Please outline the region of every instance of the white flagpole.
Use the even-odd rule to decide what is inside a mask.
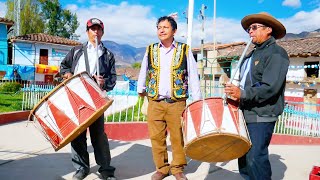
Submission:
[[[95,39],[96,49],[96,56],[97,60],[96,58],[96,64],[97,78],[99,79],[100,74],[99,67],[99,63],[98,48],[98,39],[96,35]],[[97,79],[97,82],[100,88],[100,83]]]
[[[213,39],[214,47],[213,45],[214,54],[216,55],[215,51],[216,53],[216,0],[214,0],[214,7],[213,22]]]
[[[189,0],[188,9],[188,17],[187,22],[188,20],[187,24],[188,22],[188,32],[187,39],[187,43],[191,48],[192,42],[192,34],[193,18],[194,4],[194,0]]]

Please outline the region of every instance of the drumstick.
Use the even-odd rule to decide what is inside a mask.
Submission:
[[[243,52],[242,51],[242,55],[241,55],[237,65],[234,72],[232,74],[231,78],[229,79],[229,83],[233,83],[231,82],[233,81],[236,74],[240,68],[240,66],[242,63],[244,57],[252,41],[252,37],[251,36],[249,41],[248,41],[246,46]],[[225,104],[226,102],[226,97],[227,97],[225,93],[223,96],[223,97]]]
[[[231,82],[233,81],[236,74],[239,69],[241,64],[242,64],[243,59],[246,53],[246,52],[248,49],[252,41],[252,36],[249,41],[248,41],[246,46],[240,58],[233,74],[232,75],[232,76],[229,81],[229,83],[233,83]]]
[[[95,39],[96,49],[96,55],[97,59],[96,60],[96,64],[97,78],[97,82],[100,88],[99,75],[100,77],[99,67],[99,63],[98,48],[98,39],[96,35]]]

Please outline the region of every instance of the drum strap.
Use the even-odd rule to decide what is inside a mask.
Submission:
[[[84,56],[86,68],[86,70],[90,75],[90,71],[88,59],[87,46],[85,45],[83,45],[84,52]]]

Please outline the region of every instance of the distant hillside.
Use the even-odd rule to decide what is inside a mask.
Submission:
[[[119,44],[112,41],[102,41],[105,46],[111,51],[114,53],[116,61],[116,65],[121,66],[132,66],[130,65],[136,62],[141,62],[143,58],[145,51],[145,47],[137,48],[134,47],[126,44]]]
[[[298,34],[291,33],[287,33],[283,39],[281,40],[294,39],[301,38],[316,37],[320,37],[320,27],[319,29],[309,32],[307,32],[305,31]]]

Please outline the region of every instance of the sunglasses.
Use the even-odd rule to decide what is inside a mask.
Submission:
[[[248,27],[246,31],[248,34],[251,29],[254,31],[261,27],[268,27],[264,25],[251,25],[250,27],[249,25],[249,29]]]

